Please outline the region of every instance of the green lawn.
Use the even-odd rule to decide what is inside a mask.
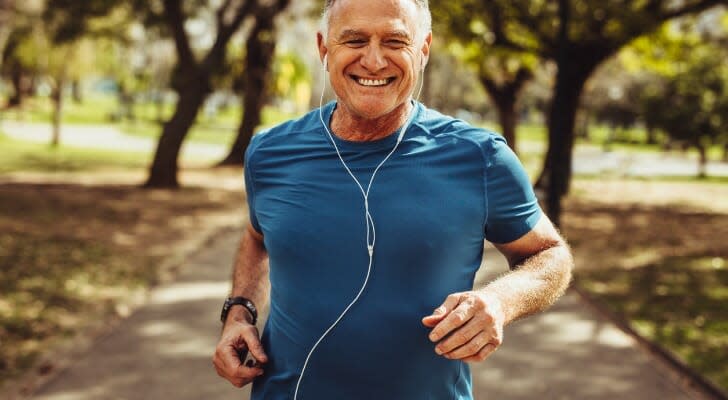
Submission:
[[[55,149],[48,144],[20,141],[7,137],[0,132],[0,146],[3,150],[3,155],[0,159],[0,173],[23,171],[48,172],[66,172],[88,170],[96,170],[106,168],[142,168],[148,165],[151,155],[142,153],[126,152],[118,152],[110,150],[86,149],[61,145]]]
[[[232,107],[220,113],[213,118],[209,118],[201,114],[198,118],[197,122],[190,131],[186,139],[193,142],[216,144],[231,145],[237,133],[241,111],[240,107]],[[124,121],[121,125],[123,131],[131,135],[145,137],[158,138],[161,133],[162,129],[161,123],[152,119],[143,119],[141,118],[135,121]],[[296,115],[284,113],[277,109],[272,107],[264,107],[262,115],[262,125],[259,129],[265,128],[295,117]]]

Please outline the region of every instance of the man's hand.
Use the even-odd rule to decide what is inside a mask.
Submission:
[[[228,380],[236,387],[243,387],[264,373],[261,365],[268,361],[267,357],[260,342],[257,327],[245,321],[240,321],[233,318],[229,318],[224,328],[213,358],[213,363],[218,375]],[[258,363],[250,366],[243,365],[244,357],[240,357],[239,354],[247,354],[248,349]]]
[[[469,291],[449,295],[444,303],[434,311],[432,315],[424,317],[422,321],[425,326],[433,328],[429,336],[430,340],[436,344],[435,351],[439,354],[449,359],[471,362],[483,361],[501,344],[503,335],[504,317],[500,301],[496,298],[485,293],[476,291]]]

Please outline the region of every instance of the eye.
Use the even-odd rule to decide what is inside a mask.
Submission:
[[[402,48],[407,46],[410,44],[407,42],[402,40],[392,39],[394,40],[390,40],[386,41],[386,45],[392,48]]]
[[[367,43],[365,39],[350,39],[345,42],[346,45],[350,47],[358,48],[359,47],[363,47]]]

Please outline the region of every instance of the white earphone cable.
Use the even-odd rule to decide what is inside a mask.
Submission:
[[[323,101],[326,84],[326,57],[324,57],[324,63],[322,85],[319,107],[319,118],[331,142],[342,165],[358,187],[364,199],[366,230],[366,242],[369,259],[366,275],[361,287],[355,297],[341,313],[338,317],[325,331],[314,344],[308,354],[305,360],[297,381],[294,394],[294,400],[297,400],[300,385],[311,357],[320,343],[328,335],[347,313],[350,309],[359,299],[363,293],[368,283],[371,273],[373,261],[373,256],[376,239],[376,232],[373,218],[370,212],[368,198],[376,175],[379,170],[396,151],[403,138],[405,133],[415,114],[415,107],[414,105],[405,123],[398,134],[397,141],[393,148],[377,166],[374,170],[369,180],[366,191],[344,160],[329,128],[323,117]],[[417,96],[418,99],[422,89],[422,81]]]

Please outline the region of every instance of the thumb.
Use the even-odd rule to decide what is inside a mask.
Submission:
[[[256,360],[262,363],[266,363],[268,360],[268,358],[259,339],[258,334],[256,329],[252,329],[244,332],[243,334],[243,338],[246,343],[248,349]]]

